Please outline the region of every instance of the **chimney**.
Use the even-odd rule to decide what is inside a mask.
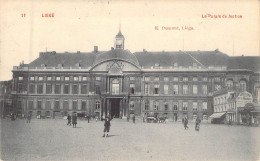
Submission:
[[[98,46],[94,46],[94,53],[97,53],[98,51]]]

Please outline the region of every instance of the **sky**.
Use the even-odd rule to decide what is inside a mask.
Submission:
[[[199,0],[191,1],[176,1],[158,0],[153,2],[144,0],[138,1],[107,1],[99,0],[59,1],[47,0],[43,2],[30,0],[8,1],[0,0],[0,81],[12,79],[12,66],[18,66],[20,62],[29,63],[39,57],[39,52],[47,51],[66,52],[64,51],[73,52],[79,51],[84,52],[91,52],[96,45],[100,51],[110,50],[114,45],[114,39],[120,28],[125,38],[125,48],[133,52],[146,50],[149,51],[177,51],[181,50],[188,51],[211,51],[217,49],[231,56],[259,56],[260,52],[259,42],[260,32],[259,1],[255,0],[243,1],[234,0],[228,1],[203,1]],[[43,17],[42,14],[53,14],[55,17]],[[231,18],[235,15],[240,18]],[[165,28],[170,28],[173,30],[165,30]]]

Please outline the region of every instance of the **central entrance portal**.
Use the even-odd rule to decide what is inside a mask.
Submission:
[[[120,116],[120,108],[121,110],[120,106],[121,108],[120,102],[120,98],[112,98],[114,99],[110,99],[111,103],[111,117],[115,118],[119,118]]]

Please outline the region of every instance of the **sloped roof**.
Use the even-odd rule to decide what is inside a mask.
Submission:
[[[192,63],[197,63],[198,65],[202,64],[205,66],[226,66],[228,57],[227,55],[222,53],[218,51],[189,51],[185,52],[181,51],[173,52],[149,52],[145,51],[143,52],[135,52],[134,54],[137,58],[139,62],[140,65],[146,67],[150,66],[154,66],[157,63],[161,66],[167,67],[172,66],[176,63],[180,66],[186,67],[191,66],[194,64]]]
[[[246,69],[251,70],[257,72],[255,71],[260,71],[260,57],[258,56],[236,56],[234,57],[229,57],[228,62],[228,68],[229,70],[236,69]]]

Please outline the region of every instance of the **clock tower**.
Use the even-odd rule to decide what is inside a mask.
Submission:
[[[124,41],[125,39],[121,32],[121,28],[115,38],[114,47],[116,49],[124,49]]]

